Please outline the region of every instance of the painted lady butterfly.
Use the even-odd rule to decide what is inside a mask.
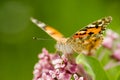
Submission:
[[[57,51],[60,51],[64,53],[74,53],[72,52],[83,53],[88,55],[92,55],[90,54],[92,53],[99,47],[103,40],[103,32],[106,28],[107,25],[111,22],[112,18],[113,17],[109,16],[104,18],[103,18],[92,23],[86,26],[78,31],[70,37],[69,38],[65,38],[62,34],[55,29],[49,26],[44,23],[33,18],[31,18],[32,22],[34,23],[43,30],[47,33],[53,38],[57,41],[56,47]]]

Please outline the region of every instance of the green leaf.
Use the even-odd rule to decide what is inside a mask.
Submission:
[[[90,65],[91,66],[96,78],[95,80],[109,80],[109,79],[106,73],[98,60],[92,57],[87,56],[86,58],[88,62]]]
[[[87,71],[87,72],[92,78],[92,80],[95,80],[95,75],[90,65],[88,64],[86,59],[84,55],[83,54],[79,54],[79,56],[77,56],[76,60],[77,64],[83,64],[85,71]]]
[[[115,80],[120,80],[120,70],[119,72]]]
[[[76,59],[76,62],[80,64],[83,64],[84,66],[84,68],[88,73],[89,74],[92,76],[93,80],[109,80],[109,79],[106,73],[98,60],[92,57],[82,55],[81,53]]]
[[[120,80],[120,72],[119,74],[116,80]]]
[[[117,66],[112,68],[108,70],[107,69],[107,73],[110,78],[110,80],[120,80],[120,66]]]

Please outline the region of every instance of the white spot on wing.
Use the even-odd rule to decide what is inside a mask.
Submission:
[[[37,20],[38,19],[32,18],[31,17],[31,21],[39,27],[42,28],[46,26],[46,24],[42,22]]]
[[[89,25],[87,26],[89,27],[95,27],[95,25],[91,24]]]

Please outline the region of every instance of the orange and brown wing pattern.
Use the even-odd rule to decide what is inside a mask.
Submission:
[[[93,23],[88,25],[84,28],[80,30],[73,35],[74,38],[82,38],[86,36],[90,36],[89,35],[102,33],[106,28],[106,24],[107,26],[111,21],[112,20],[111,16],[107,17],[106,17],[97,21],[93,22]]]
[[[63,36],[60,32],[53,28],[40,21],[36,20],[38,19],[31,18],[31,21],[43,30],[47,33],[49,34],[47,35],[49,35],[53,38],[58,41],[62,39],[60,38],[63,38]]]
[[[86,54],[90,54],[102,43],[103,37],[103,32],[106,28],[107,25],[111,22],[112,18],[111,16],[107,17],[106,17],[96,21],[88,25],[82,29],[76,32],[72,37],[68,39],[67,43],[70,44],[74,51],[79,52],[77,53],[82,53],[82,52]]]

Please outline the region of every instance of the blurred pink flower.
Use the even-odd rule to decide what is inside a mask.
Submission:
[[[73,76],[75,80],[84,80],[84,78],[82,77],[78,77],[77,73],[76,75],[75,73]]]
[[[108,29],[106,32],[106,37],[104,39],[102,44],[105,48],[112,49],[114,40],[118,39],[119,37],[119,35],[115,32],[111,31],[113,30]]]
[[[113,52],[112,57],[117,60],[120,61],[120,44],[119,42],[116,46],[116,48]]]
[[[118,43],[117,45],[117,49],[118,47],[120,50],[120,43]]]
[[[113,31],[109,29],[109,30],[106,31],[106,36],[103,42],[103,46],[106,48],[110,49],[110,50],[112,53],[112,58],[113,58],[120,61],[120,43],[117,41],[119,41],[118,38],[119,40],[119,35],[115,32],[113,32]],[[117,43],[117,44],[116,45],[116,43]]]
[[[34,75],[34,76],[33,80],[71,80],[71,78],[75,73],[76,75],[78,78],[78,79],[74,77],[75,80],[83,80],[83,78],[84,77],[86,77],[84,80],[89,80],[87,79],[86,75],[88,74],[84,75],[85,74],[85,70],[83,68],[79,68],[82,67],[78,65],[80,64],[76,64],[74,59],[72,62],[70,59],[70,61],[63,55],[61,56],[57,54],[49,54],[47,50],[44,48],[42,51],[42,53],[38,55],[39,60],[38,63],[35,64],[33,73]],[[81,76],[82,75],[83,75],[85,76]],[[82,70],[79,70],[80,69]],[[80,72],[81,71],[83,72]],[[84,74],[81,74],[82,73]]]
[[[120,37],[119,34],[109,29],[106,31],[106,36],[103,41],[102,46],[104,47],[102,51],[99,55],[98,59],[101,60],[102,60],[105,54],[106,49],[109,49],[109,52],[112,54],[108,56],[112,57],[110,58],[117,60],[116,62],[112,60],[109,61],[104,67],[105,70],[107,70],[113,67],[120,65],[120,41],[119,43],[120,39],[119,41]]]
[[[119,37],[119,35],[115,32],[109,29],[106,31],[106,36],[111,37],[113,39],[118,39]]]
[[[109,37],[105,37],[102,44],[103,46],[109,49],[111,49],[113,45],[113,39],[112,39]]]
[[[114,51],[112,57],[119,61],[120,61],[120,48],[115,50]]]

